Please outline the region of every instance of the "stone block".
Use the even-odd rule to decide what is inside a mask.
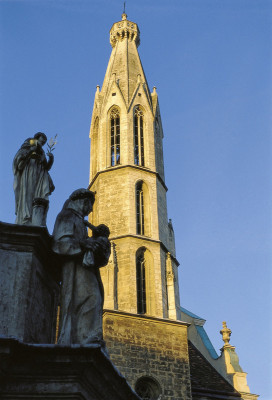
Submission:
[[[0,223],[0,335],[7,337],[14,337],[25,342],[32,343],[53,343],[55,338],[56,322],[56,314],[59,292],[59,284],[58,286],[60,271],[57,267],[55,259],[51,251],[51,238],[45,227],[31,226]]]
[[[86,346],[74,345],[69,347],[54,345],[41,345],[25,344],[13,339],[0,338],[0,362],[1,366],[0,377],[0,396],[2,400],[36,399],[43,400],[61,399],[70,400],[141,400],[114,366],[100,346],[95,344]]]

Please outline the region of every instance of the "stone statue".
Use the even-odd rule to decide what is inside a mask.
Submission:
[[[107,264],[110,254],[109,229],[104,225],[100,225],[96,228],[83,219],[92,211],[95,198],[95,194],[87,189],[78,189],[72,193],[64,205],[56,220],[53,233],[53,251],[59,255],[59,259],[62,266],[60,326],[60,333],[58,343],[67,345],[76,344],[88,344],[96,342],[103,345],[102,315],[104,295],[103,290],[103,286],[100,275],[99,268]],[[88,237],[86,224],[93,230],[93,237]]]
[[[48,140],[46,136],[43,132],[38,132],[31,138],[26,139],[16,154],[13,161],[14,184],[15,200],[15,205],[16,223],[25,225],[38,224],[32,222],[33,208],[33,202],[36,198],[36,206],[44,206],[46,213],[48,208],[48,196],[53,192],[55,188],[51,178],[48,172],[52,166],[54,160],[54,156],[50,150],[47,154],[49,159],[47,160],[44,150],[42,148]],[[41,223],[41,225],[45,225],[46,214]]]

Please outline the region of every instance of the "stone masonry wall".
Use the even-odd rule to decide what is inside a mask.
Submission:
[[[185,323],[138,316],[106,310],[104,313],[104,338],[112,361],[132,386],[134,389],[138,379],[142,377],[150,377],[157,381],[162,391],[161,400],[191,400],[191,394],[189,360],[188,355],[187,326]]]

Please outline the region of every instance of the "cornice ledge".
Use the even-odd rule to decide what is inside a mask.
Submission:
[[[119,315],[124,317],[126,318],[143,319],[150,320],[156,322],[171,324],[178,325],[182,325],[188,327],[191,325],[190,323],[178,320],[172,320],[172,319],[156,317],[151,315],[143,314],[137,314],[131,313],[124,311],[105,309],[103,309],[103,316],[109,314]]]
[[[171,254],[167,248],[162,242],[162,241],[145,236],[130,234],[124,234],[126,235],[121,235],[108,238],[111,240],[109,241],[114,241],[119,239],[128,238],[128,237],[138,239],[142,241],[143,240],[144,240],[155,243],[160,244],[160,245],[165,252],[170,254],[171,258],[172,261],[176,263],[177,268],[180,264],[176,258]]]
[[[97,178],[100,174],[108,172],[119,169],[126,168],[130,168],[139,169],[143,171],[151,173],[157,176],[158,179],[164,188],[167,193],[168,189],[166,185],[158,172],[154,171],[151,170],[146,167],[139,166],[127,164],[128,165],[120,165],[111,167],[107,167],[105,170],[99,171],[96,174],[89,184],[88,189],[90,189]]]

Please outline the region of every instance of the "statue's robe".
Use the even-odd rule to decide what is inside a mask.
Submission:
[[[101,247],[99,262],[92,268],[87,268],[82,265],[84,254],[79,243],[88,238],[87,229],[83,221],[83,217],[73,209],[68,208],[64,208],[57,217],[54,228],[53,235],[53,251],[59,255],[62,266],[61,298],[60,313],[60,331],[58,343],[68,345],[75,343],[80,344],[87,344],[95,342],[100,342],[103,340],[102,322],[103,300],[104,300],[103,285],[100,276],[99,267],[107,264],[110,253],[110,250],[105,252]]]
[[[49,195],[53,192],[54,186],[47,169],[47,162],[45,154],[41,146],[38,146],[37,150],[35,150],[35,156],[33,153],[33,146],[30,145],[31,138],[27,138],[15,156],[13,162],[14,184],[16,222],[18,224],[31,224],[32,212],[32,203],[35,198],[42,198],[47,200]]]

